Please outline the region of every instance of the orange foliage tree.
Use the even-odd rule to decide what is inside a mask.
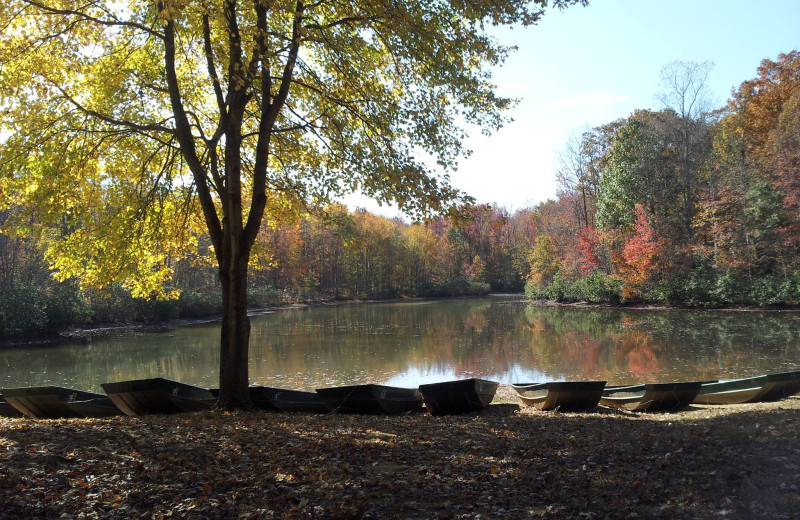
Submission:
[[[647,219],[644,209],[641,204],[636,204],[635,209],[635,225],[633,234],[626,242],[623,249],[622,262],[620,273],[624,284],[622,294],[623,298],[633,299],[641,296],[643,288],[651,278],[655,267],[658,248],[658,243],[654,236],[653,230]]]

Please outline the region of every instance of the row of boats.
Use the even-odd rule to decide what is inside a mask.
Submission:
[[[739,379],[665,383],[651,383],[623,386],[607,386],[605,381],[573,381],[512,384],[523,404],[542,410],[579,411],[602,405],[632,411],[659,411],[679,409],[694,404],[733,404],[774,401],[800,393],[800,370]],[[152,378],[101,384],[106,395],[55,386],[44,386],[0,389],[0,416],[14,417],[25,416],[38,419],[82,417],[105,417],[124,414],[131,416],[201,411],[213,408],[217,403],[218,391],[162,378]],[[353,385],[318,389],[314,392],[259,386],[250,386],[250,399],[260,409],[285,412],[393,414],[418,410],[424,406],[431,415],[461,414],[477,411],[490,405],[499,383],[483,379],[473,378],[421,385],[417,388],[405,388],[375,384]]]

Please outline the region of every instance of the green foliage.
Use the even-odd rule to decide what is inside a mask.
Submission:
[[[667,303],[686,305],[693,307],[716,307],[727,302],[720,300],[721,295],[717,288],[719,274],[711,259],[697,255],[694,257],[693,268],[687,277],[678,277],[665,282],[666,290],[662,288],[663,293],[659,295],[660,301]]]
[[[0,292],[0,338],[26,339],[51,336],[68,328],[88,323],[91,316],[91,311],[73,283],[60,283],[50,280],[44,283],[20,282]]]
[[[264,287],[254,287],[249,290],[249,299],[251,307],[270,307],[282,304],[284,300],[280,290],[272,287],[262,286]]]
[[[747,295],[749,303],[761,306],[780,305],[788,303],[792,300],[794,289],[793,284],[793,280],[782,277],[774,276],[764,276],[766,277],[754,279],[751,284]]]
[[[599,182],[599,192],[596,217],[598,228],[602,230],[621,229],[627,229],[633,226],[635,206],[640,192],[640,185],[644,179],[640,173],[641,167],[640,150],[649,148],[642,123],[634,119],[630,119],[615,135],[614,142],[607,156],[608,164]]]
[[[50,289],[47,294],[46,309],[48,328],[52,331],[59,331],[86,324],[93,318],[93,311],[81,292],[78,285],[73,281],[53,282],[48,284]]]
[[[114,284],[110,289],[102,291],[92,291],[90,298],[91,306],[94,311],[94,323],[109,324],[128,324],[146,322],[162,322],[177,318],[179,314],[176,304],[170,300],[148,299],[136,298],[132,296],[131,291],[120,284]]]
[[[579,300],[591,303],[601,303],[618,304],[621,302],[622,280],[618,277],[614,275],[608,275],[594,271],[576,282],[578,288]]]
[[[472,281],[463,276],[459,276],[438,284],[425,283],[421,285],[417,296],[426,297],[472,296],[485,295],[489,293],[491,289],[488,283]]]
[[[553,278],[552,282],[544,287],[540,287],[535,283],[529,281],[525,288],[526,297],[535,300],[548,300],[566,302],[584,302],[598,304],[621,304],[622,281],[618,276],[594,272],[584,277],[572,279],[563,272],[559,272]]]
[[[47,320],[42,292],[36,284],[22,284],[5,290],[0,295],[0,333],[4,337],[22,337],[34,331],[48,333]]]
[[[212,316],[220,314],[222,309],[222,299],[220,294],[216,291],[197,289],[182,290],[177,303],[180,309],[178,313],[180,318],[188,319]]]

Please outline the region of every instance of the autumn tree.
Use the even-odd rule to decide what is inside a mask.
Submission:
[[[278,205],[315,207],[353,189],[417,215],[444,210],[466,199],[417,158],[421,152],[450,167],[462,156],[463,122],[489,130],[498,128],[511,101],[495,95],[489,67],[501,64],[509,51],[486,33],[487,25],[534,24],[543,13],[547,1],[409,1],[355,2],[158,0],[141,2],[50,0],[10,0],[0,5],[0,24],[3,28],[0,81],[2,202],[27,208],[43,230],[65,220],[62,234],[41,233],[48,242],[48,258],[60,278],[78,276],[85,286],[122,281],[138,296],[167,295],[172,261],[194,246],[194,236],[205,232],[210,239],[223,293],[220,369],[220,404],[225,408],[247,406],[249,321],[247,317],[248,263],[265,214]],[[581,0],[554,0],[559,8]]]
[[[578,232],[577,252],[578,256],[577,261],[579,270],[581,275],[585,276],[593,272],[601,270],[606,265],[601,253],[602,245],[602,240],[599,233],[596,228],[586,226]]]
[[[545,288],[552,283],[562,265],[559,248],[549,235],[541,235],[536,238],[534,246],[529,255],[530,272],[529,277],[530,281],[540,290]]]
[[[797,204],[800,185],[797,181],[798,133],[797,99],[800,95],[800,53],[794,52],[779,55],[777,60],[764,60],[759,67],[757,78],[743,82],[733,94],[717,131],[706,177],[703,198],[699,201],[700,211],[693,223],[718,266],[744,274],[749,279],[764,275],[775,274],[786,276],[797,267]]]
[[[656,259],[658,251],[658,245],[652,228],[649,223],[642,204],[637,204],[634,211],[635,215],[635,223],[633,233],[627,240],[623,249],[622,261],[619,270],[624,284],[622,294],[623,298],[630,299],[640,297],[643,293],[646,284],[649,280],[656,265]]]
[[[686,233],[691,236],[694,207],[694,186],[698,168],[703,164],[710,144],[709,133],[706,129],[708,115],[711,109],[707,86],[708,77],[713,66],[712,62],[684,62],[676,61],[665,66],[661,72],[661,82],[663,90],[660,95],[660,99],[664,106],[674,112],[678,117],[668,122],[675,136],[674,140],[679,150],[678,157],[679,176],[683,187],[683,221]]]
[[[560,198],[568,198],[572,201],[578,221],[580,227],[594,226],[601,175],[606,166],[608,153],[613,143],[614,137],[618,129],[624,124],[625,120],[618,120],[583,132],[579,139],[575,136],[571,137],[560,154],[559,165],[556,171],[556,180],[558,187],[558,194]]]
[[[783,194],[783,207],[786,213],[786,220],[778,231],[784,238],[785,245],[793,249],[792,253],[795,258],[800,250],[800,81],[798,81],[794,94],[786,101],[782,112],[772,136],[771,145],[773,153],[775,167],[774,184]]]

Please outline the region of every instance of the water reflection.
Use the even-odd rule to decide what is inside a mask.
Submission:
[[[251,338],[250,381],[274,386],[311,389],[324,386],[370,382],[407,386],[467,377],[481,377],[506,383],[571,379],[604,379],[614,384],[745,376],[800,368],[800,314],[793,312],[682,311],[533,306],[511,296],[481,299],[330,306],[308,309],[289,309],[254,317]],[[210,324],[154,333],[99,339],[87,344],[61,345],[57,347],[0,351],[0,387],[52,384],[99,391],[102,382],[161,376],[210,387],[218,385],[219,324]]]

